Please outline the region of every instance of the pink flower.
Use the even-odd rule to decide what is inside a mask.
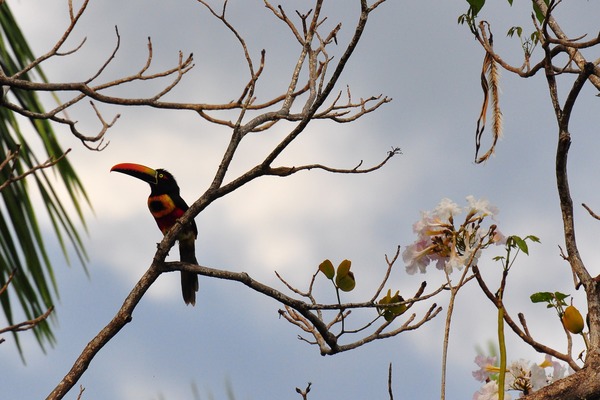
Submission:
[[[402,256],[405,262],[407,273],[414,274],[418,271],[425,274],[427,265],[435,261],[437,269],[444,270],[448,275],[455,269],[461,270],[465,266],[469,267],[476,264],[482,249],[493,243],[497,244],[505,241],[505,237],[493,227],[483,234],[485,228],[481,228],[481,223],[486,216],[494,216],[499,211],[486,200],[477,200],[472,196],[467,196],[468,205],[462,209],[455,203],[447,198],[442,199],[433,211],[421,212],[421,219],[413,225],[413,230],[417,235],[416,241],[404,249]],[[466,211],[468,212],[464,222],[456,228],[455,223],[455,216]]]
[[[474,378],[479,381],[483,382],[487,381],[490,377],[490,373],[497,373],[499,368],[493,365],[496,363],[496,357],[488,357],[481,355],[477,355],[474,361],[480,368],[477,370],[472,372]]]
[[[428,253],[432,244],[426,240],[422,239],[406,247],[401,255],[406,265],[406,272],[411,275],[415,274],[418,270],[422,273],[426,273],[426,268],[431,261]]]

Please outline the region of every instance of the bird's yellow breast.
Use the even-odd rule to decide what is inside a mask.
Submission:
[[[170,196],[166,194],[156,196],[152,196],[148,198],[148,207],[152,215],[156,218],[161,218],[166,216],[172,213],[176,208],[175,204]]]

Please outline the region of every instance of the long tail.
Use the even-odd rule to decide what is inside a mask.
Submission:
[[[185,303],[194,306],[196,301],[196,293],[199,288],[198,276],[194,273],[185,271],[181,271],[181,283],[183,299]],[[189,234],[184,238],[180,238],[179,241],[180,261],[198,265],[195,254],[195,235]]]

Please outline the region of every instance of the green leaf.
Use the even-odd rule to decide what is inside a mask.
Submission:
[[[353,272],[347,272],[349,273],[343,276],[344,277],[337,276],[336,279],[336,284],[339,289],[346,292],[352,291],[355,287],[356,283]]]
[[[532,235],[529,235],[525,237],[525,240],[529,240],[536,243],[541,243],[540,239],[536,236]]]
[[[349,273],[351,266],[351,261],[346,259],[347,260],[343,260],[339,265],[337,269],[337,275],[340,276],[344,276]]]
[[[89,204],[84,189],[71,164],[65,157],[50,170],[40,170],[26,179],[12,183],[0,192],[0,286],[4,285],[14,268],[18,271],[5,294],[0,297],[0,303],[8,324],[15,324],[14,308],[20,308],[27,319],[32,319],[44,313],[58,299],[58,291],[51,260],[46,249],[47,241],[57,240],[68,263],[68,253],[73,250],[84,267],[87,258],[74,216],[85,230],[81,201]],[[49,122],[44,120],[29,120],[34,134],[24,134],[14,114],[5,107],[0,107],[0,163],[5,160],[8,152],[19,151],[19,157],[0,172],[0,185],[12,176],[21,174],[48,159],[60,157],[64,152],[57,139]],[[20,71],[35,58],[9,8],[5,1],[0,6],[0,62],[6,75],[12,75]],[[43,106],[35,92],[16,89],[11,89],[7,96],[22,107],[33,112],[43,112]],[[32,331],[43,350],[46,343],[53,344],[54,340],[48,321],[43,321]],[[44,72],[38,67],[21,76],[22,79],[33,81],[46,81]],[[52,225],[49,232],[41,232],[37,217],[47,214]],[[31,196],[40,196],[43,206],[35,208]],[[19,337],[15,333],[14,337],[17,348],[21,351]],[[63,191],[67,196],[58,195]],[[39,149],[43,149],[38,159]]]
[[[507,36],[511,37],[515,34],[519,37],[521,37],[523,29],[521,29],[523,28],[518,26],[514,26],[510,28],[507,33]]]
[[[541,25],[544,22],[545,16],[541,9],[539,8],[535,2],[532,2],[533,8],[536,18]],[[546,5],[549,5],[548,0],[545,0]]]
[[[383,316],[386,321],[391,321],[403,313],[407,310],[407,304],[401,304],[401,305],[389,307],[378,307],[378,312]],[[403,297],[399,295],[399,291],[397,291],[392,297],[390,288],[387,293],[384,297],[379,300],[378,304],[383,305],[398,303],[404,301]]]
[[[547,302],[551,302],[554,298],[554,294],[550,292],[538,292],[531,295],[530,298],[533,303]]]
[[[559,312],[562,308],[562,306],[566,306],[567,304],[565,301],[566,298],[570,297],[570,295],[559,292],[539,292],[531,295],[530,298],[533,303],[547,302],[548,304],[547,308],[556,308]]]
[[[564,300],[570,296],[569,294],[565,294],[560,292],[554,292],[554,296],[559,302],[563,302],[564,304]]]
[[[470,7],[470,11],[473,16],[477,16],[479,12],[483,7],[485,4],[485,0],[467,0],[467,3],[468,1]]]
[[[353,290],[356,284],[355,280],[354,275],[350,270],[351,265],[351,261],[347,260],[343,260],[340,264],[337,269],[337,273],[335,279],[336,286],[341,290],[347,292]]]
[[[335,270],[332,263],[329,259],[326,259],[319,265],[319,269],[327,278],[331,280],[333,279],[335,274]]]
[[[511,236],[513,243],[524,253],[528,255],[528,247],[525,241],[521,238],[518,236],[514,235],[512,236]]]

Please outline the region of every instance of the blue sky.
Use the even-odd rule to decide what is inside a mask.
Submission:
[[[467,194],[487,198],[501,210],[496,222],[504,234],[537,235],[543,241],[512,270],[507,294],[509,311],[525,313],[535,338],[563,350],[565,338],[552,312],[529,302],[529,294],[545,289],[575,294],[575,302],[583,308],[583,298],[572,289],[568,267],[560,258],[561,224],[553,173],[556,128],[543,75],[524,80],[503,72],[501,103],[504,119],[504,136],[494,157],[482,166],[473,164],[475,125],[482,97],[479,80],[483,52],[466,28],[455,23],[467,7],[467,2],[388,1],[372,14],[367,30],[339,83],[342,91],[348,83],[355,98],[384,94],[394,101],[352,124],[314,123],[280,159],[283,166],[318,162],[337,167],[377,164],[393,145],[404,151],[379,172],[357,176],[332,175],[317,170],[288,177],[257,180],[213,204],[196,218],[199,229],[197,256],[202,265],[247,272],[253,277],[285,291],[274,275],[275,270],[302,289],[322,259],[351,259],[359,285],[346,301],[366,300],[377,286],[386,266],[384,256],[413,241],[412,225],[424,210],[431,209],[445,196],[462,205]],[[134,312],[133,320],[99,354],[79,383],[86,388],[84,398],[139,399],[194,399],[194,389],[201,399],[225,399],[228,381],[238,399],[298,399],[295,388],[313,382],[310,400],[337,398],[358,399],[387,398],[387,367],[393,362],[393,386],[397,398],[438,398],[444,313],[421,329],[328,358],[320,356],[317,348],[296,339],[300,331],[277,316],[278,304],[238,284],[202,278],[196,308],[183,306],[177,274],[165,274],[157,281]],[[56,128],[87,189],[94,211],[88,211],[89,277],[79,266],[63,266],[59,250],[54,250],[60,300],[57,305],[56,346],[43,355],[28,332],[22,335],[28,365],[23,365],[9,339],[0,347],[3,396],[8,399],[43,399],[68,370],[85,345],[108,322],[151,261],[160,233],[146,208],[147,185],[108,171],[117,162],[135,162],[168,169],[176,176],[188,204],[201,195],[210,182],[228,139],[228,130],[204,122],[192,113],[99,105],[106,118],[118,112],[123,115],[107,135],[111,145],[98,154],[85,149],[62,127]],[[236,98],[247,77],[241,52],[229,32],[196,1],[173,3],[134,0],[125,2],[92,2],[67,47],[72,48],[85,36],[86,45],[71,58],[52,60],[44,69],[54,81],[81,81],[93,74],[111,52],[115,42],[114,26],[118,25],[122,47],[106,73],[106,80],[134,72],[145,63],[147,36],[153,37],[155,70],[172,66],[179,52],[194,53],[196,66],[169,98],[184,101],[221,102]],[[459,296],[450,339],[448,399],[470,398],[479,385],[471,376],[476,345],[484,347],[495,336],[495,311],[473,284]],[[247,41],[256,60],[262,47],[268,51],[265,78],[256,95],[265,97],[284,90],[298,49],[291,36],[259,1],[231,2],[228,13]],[[600,211],[594,163],[598,140],[593,134],[598,121],[596,92],[587,86],[575,108],[570,164],[571,187],[575,204],[585,202]],[[9,2],[37,54],[45,53],[62,34],[67,18],[67,5],[59,0],[43,3]],[[492,22],[496,48],[515,64],[521,64],[519,42],[503,35],[513,25],[529,26],[529,2],[511,7],[499,1],[482,16]],[[282,136],[291,125],[282,124],[272,132],[248,136],[230,170],[230,178],[255,164]],[[556,16],[573,36],[597,31],[598,4],[579,2]],[[599,258],[596,223],[579,207],[576,214],[581,252],[592,273]],[[351,34],[359,2],[327,1],[328,26],[343,21],[339,50]],[[426,275],[408,276],[399,261],[389,284],[409,296],[424,279],[434,288],[444,278],[432,267]],[[87,103],[69,112],[84,127],[94,132],[99,127]],[[543,359],[510,335],[509,359]],[[493,271],[496,248],[485,255],[479,267]],[[144,95],[146,89],[138,85],[117,91],[124,96]],[[297,7],[305,11],[304,1],[284,2],[290,16]],[[330,300],[329,287],[323,283],[318,294]],[[447,295],[435,301],[446,308]],[[356,312],[359,322],[370,316]],[[416,307],[421,313],[429,304]]]

